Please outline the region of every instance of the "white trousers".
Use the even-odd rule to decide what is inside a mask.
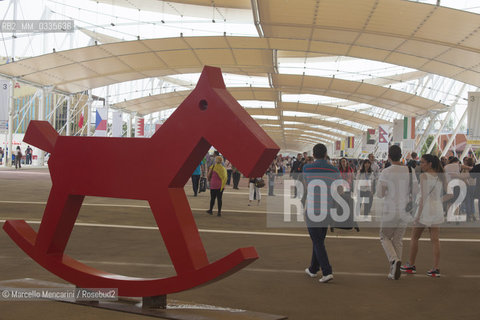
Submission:
[[[401,260],[402,256],[403,244],[402,240],[406,230],[406,226],[390,227],[383,227],[383,225],[380,229],[380,240],[387,257],[390,263],[395,260]]]
[[[249,183],[249,200],[253,201],[254,199],[254,193],[256,193],[256,200],[261,200],[261,195],[260,188],[257,188],[254,183]]]

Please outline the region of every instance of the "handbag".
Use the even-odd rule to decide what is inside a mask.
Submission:
[[[406,205],[405,210],[405,211],[411,215],[415,214],[414,213],[414,209],[413,192],[413,184],[412,173],[412,169],[409,165],[408,167],[409,173],[409,200]]]
[[[207,179],[205,177],[201,177],[199,183],[199,193],[201,192],[205,192],[206,190],[207,183]]]
[[[265,183],[263,179],[261,178],[257,178],[255,181],[255,186],[258,188],[263,188],[265,185]]]

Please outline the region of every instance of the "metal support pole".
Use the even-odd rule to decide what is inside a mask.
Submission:
[[[38,116],[38,120],[45,120],[45,90],[46,89],[43,88],[39,89],[39,93],[40,91],[39,97]],[[43,167],[44,165],[44,158],[45,154],[43,150],[39,149],[38,150],[38,155],[37,157],[38,161],[38,165]]]
[[[461,162],[463,158],[468,155],[468,153],[472,146],[471,144],[467,144],[465,147],[464,152],[463,150],[462,154],[459,159],[460,159]]]
[[[414,150],[417,154],[421,156],[420,152],[423,145],[427,139],[434,126],[434,125],[436,122],[436,115],[433,115],[430,119],[430,121],[427,126],[423,134],[420,138],[418,142],[415,146]]]
[[[107,126],[105,134],[105,136],[108,136],[108,130],[109,132],[108,126],[109,112],[109,108],[110,104],[109,103],[109,87],[111,87],[107,85],[106,89],[105,102],[106,114]]]
[[[13,144],[12,142],[13,138],[13,121],[14,103],[13,90],[15,82],[15,79],[11,80],[10,81],[10,89],[9,87],[10,95],[9,107],[8,116],[9,114],[8,121],[8,133],[7,142],[8,154],[5,150],[5,161],[4,161],[6,166],[12,166],[12,158],[13,150],[12,151]]]
[[[447,144],[442,152],[441,156],[445,156],[456,137],[456,135],[458,132],[462,124],[466,118],[468,112],[468,108],[467,108],[459,121],[455,129],[452,134],[452,135],[447,143]]]
[[[355,136],[355,145],[356,145],[354,149],[353,156],[354,158],[358,158],[359,157],[362,150],[361,146],[364,142],[363,141],[363,135],[359,135],[361,136]]]
[[[92,94],[90,88],[88,91],[87,110],[87,134],[85,135],[90,136],[91,134],[91,121],[92,103]]]
[[[131,113],[127,113],[128,118],[127,123],[127,130],[126,137],[130,138],[131,137],[132,121],[132,115]]]
[[[138,130],[137,125],[138,124],[136,120],[136,112],[132,114],[133,122],[133,126],[134,132],[133,137],[137,137],[136,136]]]
[[[66,136],[70,136],[71,134],[71,124],[70,126],[71,118],[71,103],[72,97],[69,95],[67,98],[67,107],[66,124]]]
[[[437,142],[438,138],[449,119],[454,110],[453,107],[451,107],[446,116],[434,138],[430,144],[427,150],[426,154],[430,154],[430,153]]]
[[[145,136],[147,137],[151,137],[154,133],[154,127],[152,130],[152,126],[153,120],[152,122],[153,118],[151,113],[149,116],[149,128],[148,135]]]
[[[13,32],[12,35],[12,53],[11,55],[14,60],[15,58],[15,50],[16,48],[15,43],[16,45],[15,41],[17,37],[15,32]],[[17,20],[17,0],[11,0],[13,3],[13,20]]]

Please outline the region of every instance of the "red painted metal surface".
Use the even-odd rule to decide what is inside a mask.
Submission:
[[[51,153],[48,164],[52,180],[52,187],[38,234],[24,220],[8,220],[3,228],[21,249],[47,270],[80,287],[95,287],[118,288],[120,296],[157,296],[181,291],[222,278],[239,270],[258,258],[255,248],[251,247],[238,249],[227,256],[213,263],[209,262],[183,188],[194,170],[212,144],[241,171],[247,176],[253,177],[262,176],[279,149],[271,139],[227,91],[219,68],[206,66],[195,89],[151,138],[64,137],[59,135],[46,121],[30,121],[24,141]],[[147,200],[149,204],[164,241],[177,275],[169,278],[151,279],[135,278],[104,272],[83,264],[63,253],[85,196],[96,196]],[[126,160],[125,154],[134,154],[135,161]]]

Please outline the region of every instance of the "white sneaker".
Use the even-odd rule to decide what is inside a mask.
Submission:
[[[328,274],[330,275],[322,276],[323,277],[319,279],[320,284],[321,283],[326,283],[332,280],[333,280],[333,274]]]
[[[399,280],[401,275],[401,261],[399,260],[394,260],[393,262],[392,260],[390,267],[390,271],[388,275],[388,279],[395,280]]]
[[[315,274],[310,272],[309,268],[307,268],[306,267],[305,272],[308,276],[313,277],[311,278],[317,277],[317,276],[316,272]]]

